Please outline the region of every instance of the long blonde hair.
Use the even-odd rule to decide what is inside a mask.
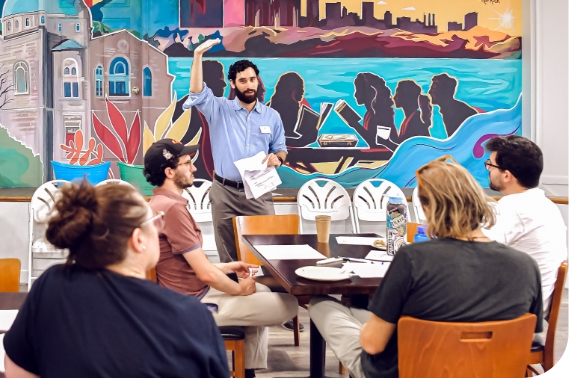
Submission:
[[[495,215],[489,202],[495,201],[490,197],[486,196],[482,188],[468,171],[449,156],[444,156],[421,167],[416,172],[419,199],[423,207],[428,206],[427,216],[427,233],[429,237],[444,238],[448,237],[455,238],[467,237],[473,231],[480,227],[491,228],[495,223]]]

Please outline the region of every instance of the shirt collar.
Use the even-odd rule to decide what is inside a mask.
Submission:
[[[248,111],[239,103],[239,99],[237,97],[232,100],[233,102],[233,106],[235,110],[239,110],[244,109],[242,110]],[[262,106],[262,104],[257,100],[255,105],[254,110],[261,114]]]
[[[185,198],[167,189],[159,188],[155,188],[152,190],[153,196],[160,195],[162,195],[169,198],[174,200],[184,205],[185,206],[187,205],[189,201]]]

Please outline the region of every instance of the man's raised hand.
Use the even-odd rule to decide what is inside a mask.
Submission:
[[[211,49],[214,46],[220,43],[222,41],[218,38],[214,39],[208,40],[199,45],[194,51],[194,54],[198,54],[200,55]]]

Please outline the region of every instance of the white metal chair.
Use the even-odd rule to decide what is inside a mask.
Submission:
[[[418,195],[418,187],[414,187],[416,188],[413,191],[412,198],[412,202],[414,209],[416,217],[416,222],[419,223],[424,224],[426,221],[426,215],[425,215],[421,204]]]
[[[390,196],[397,197],[406,198],[402,190],[393,183],[387,180],[381,179],[369,179],[359,184],[355,190],[353,195],[351,211],[352,211],[352,229],[354,233],[361,233],[359,220],[370,222],[386,222],[386,207]]]
[[[117,184],[133,186],[128,182],[120,179],[107,179],[103,181],[102,181],[95,185],[96,186],[100,186],[110,184]]]
[[[200,224],[202,230],[207,232],[202,232],[203,240],[202,248],[207,255],[209,251],[217,253],[217,245],[216,247],[212,219],[212,212],[211,203],[209,195],[211,189],[212,183],[211,181],[200,179],[194,179],[194,185],[185,189],[183,192],[182,196],[188,200],[188,209],[195,221]]]
[[[303,224],[302,219],[311,221],[315,221],[315,217],[319,215],[329,215],[332,221],[347,220],[350,216],[351,201],[348,193],[340,184],[328,179],[321,178],[311,180],[302,185],[298,192],[297,201],[298,211],[301,218],[300,227],[300,232],[303,233]]]
[[[61,261],[65,258],[65,252],[55,248],[46,242],[44,238],[45,231],[43,226],[39,227],[41,223],[45,223],[51,215],[62,184],[69,183],[65,180],[55,180],[44,183],[33,194],[29,207],[29,237],[28,260],[28,291],[31,287],[32,281],[40,275],[34,275],[34,266],[33,262],[37,255],[41,253],[41,259],[58,260],[48,262],[48,266]],[[34,240],[38,234],[42,234],[40,238]],[[43,266],[44,271],[47,266]]]

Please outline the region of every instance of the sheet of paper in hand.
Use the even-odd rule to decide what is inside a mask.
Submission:
[[[262,151],[251,157],[239,160],[234,162],[243,179],[245,192],[247,199],[254,198],[256,199],[263,195],[276,189],[277,186],[282,183],[275,168],[273,167],[267,168],[267,162],[261,163],[266,156],[266,154]]]

